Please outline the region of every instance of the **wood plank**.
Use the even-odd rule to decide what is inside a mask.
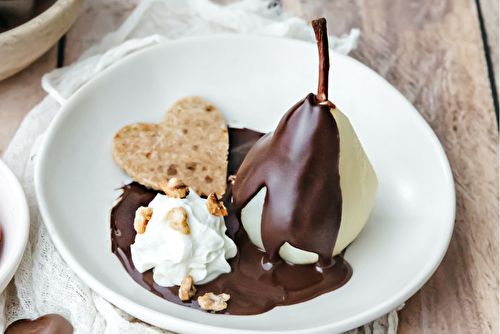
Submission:
[[[493,68],[496,87],[498,94],[499,90],[500,81],[499,72],[499,0],[479,0],[485,27],[489,49],[491,59]]]
[[[46,96],[46,94],[41,87],[41,76],[55,68],[57,64],[57,44],[35,62],[22,71],[11,77],[0,82],[0,158],[15,134],[26,114]]]
[[[498,219],[499,199],[498,138],[492,98],[476,8],[475,0],[423,1],[419,4],[409,1],[366,0],[361,2],[316,0],[283,0],[283,9],[293,11],[309,20],[323,16],[330,20],[329,28],[332,33],[340,35],[348,32],[351,27],[360,27],[362,32],[357,49],[351,55],[375,70],[399,90],[420,112],[438,136],[446,152],[454,174],[457,198],[456,225],[448,252],[438,270],[418,293],[408,301],[400,314],[399,333],[498,333]]]

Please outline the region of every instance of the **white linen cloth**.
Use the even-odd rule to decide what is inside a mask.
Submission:
[[[286,15],[277,7],[264,0],[246,0],[226,6],[217,5],[205,0],[143,0],[118,30],[105,36],[100,44],[89,48],[75,64],[54,70],[43,77],[42,85],[49,95],[27,115],[5,153],[3,160],[14,172],[22,184],[29,203],[31,225],[29,240],[20,265],[13,279],[4,292],[0,294],[0,329],[4,329],[15,320],[23,318],[33,319],[48,313],[58,313],[70,320],[75,329],[75,334],[92,333],[96,334],[153,333],[171,333],[140,321],[111,304],[89,288],[68,266],[62,259],[49,238],[38,209],[34,188],[34,166],[41,141],[52,119],[76,90],[108,66],[127,55],[145,47],[183,37],[227,33],[246,33],[279,36],[316,42],[309,23],[297,17]],[[395,310],[375,321],[348,333],[358,333],[389,334],[396,333],[398,320]],[[333,50],[346,54],[355,47],[360,30],[352,29],[350,34],[339,38],[330,35],[330,45]]]

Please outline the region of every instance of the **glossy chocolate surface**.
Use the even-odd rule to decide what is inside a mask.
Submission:
[[[235,242],[238,248],[238,254],[228,261],[231,266],[231,272],[221,275],[214,280],[204,285],[196,285],[197,293],[191,301],[183,302],[178,298],[178,287],[162,287],[154,283],[152,269],[142,274],[135,269],[131,259],[130,246],[134,241],[136,233],[133,224],[136,209],[141,206],[146,206],[156,196],[157,192],[145,188],[137,183],[132,183],[123,187],[124,192],[119,203],[111,211],[111,228],[112,250],[118,257],[127,271],[136,282],[151,292],[179,305],[195,308],[199,308],[197,297],[209,292],[230,294],[231,298],[228,302],[228,308],[220,313],[239,315],[252,315],[265,312],[277,306],[295,304],[334,290],[345,284],[352,275],[352,270],[348,263],[340,256],[334,258],[331,266],[320,268],[315,265],[290,265],[283,261],[269,261],[269,257],[252,244],[237,218],[232,202],[232,185],[229,181],[224,201],[230,215],[226,219],[227,233]],[[237,172],[247,153],[263,134],[245,129],[229,129],[230,148],[228,162],[228,176],[233,175]]]
[[[72,334],[74,331],[73,327],[70,322],[60,315],[56,314],[49,314],[40,317],[34,320],[24,319],[18,320],[9,325],[4,333],[5,334]]]
[[[240,215],[242,210],[263,187],[267,188],[262,217],[261,230],[263,245],[272,262],[280,261],[279,250],[285,242],[300,249],[310,251],[319,255],[318,265],[323,268],[331,266],[333,251],[340,227],[342,210],[342,199],[339,170],[340,145],[337,125],[328,105],[320,105],[314,94],[309,94],[306,98],[298,103],[285,114],[275,131],[267,134],[252,147],[238,172],[233,192],[236,214]]]

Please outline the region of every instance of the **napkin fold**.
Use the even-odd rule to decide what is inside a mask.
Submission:
[[[315,38],[308,23],[299,18],[285,14],[275,3],[262,0],[247,0],[224,6],[217,5],[207,0],[142,0],[119,29],[105,36],[99,44],[90,48],[73,64],[46,74],[42,79],[42,86],[49,95],[27,115],[4,154],[3,160],[14,172],[20,181],[28,199],[31,223],[29,240],[20,265],[13,279],[4,292],[0,294],[0,329],[4,329],[15,320],[23,318],[33,319],[48,313],[58,313],[70,320],[77,334],[88,333],[103,334],[143,333],[147,334],[172,333],[140,321],[111,304],[88,287],[69,267],[62,259],[51,241],[43,223],[36,201],[34,185],[34,167],[41,142],[52,119],[75,91],[107,67],[130,54],[147,47],[183,37],[236,33],[269,35],[315,42]],[[396,333],[398,320],[395,309],[388,314],[362,327],[347,332],[351,334],[359,333],[388,334]],[[329,36],[330,46],[335,51],[346,54],[356,47],[359,29],[352,29],[349,35],[339,37]],[[90,0],[96,2],[104,0]]]

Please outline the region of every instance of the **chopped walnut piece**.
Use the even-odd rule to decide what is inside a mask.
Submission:
[[[181,285],[178,292],[179,297],[182,301],[186,301],[188,300],[195,295],[196,291],[197,291],[194,285],[194,281],[192,276],[188,275],[181,281]]]
[[[181,233],[186,235],[190,234],[190,228],[187,222],[188,215],[186,211],[183,207],[175,207],[168,212],[166,217],[166,221],[169,227]]]
[[[134,224],[134,228],[138,234],[142,234],[145,233],[147,224],[151,218],[153,212],[151,208],[149,207],[139,207],[136,212],[135,215]]]
[[[164,191],[167,196],[175,198],[185,198],[189,193],[189,189],[187,185],[177,178],[172,178],[167,182],[158,182],[157,185]]]
[[[227,304],[226,301],[230,300],[230,295],[228,294],[223,293],[218,295],[216,295],[212,293],[206,293],[205,295],[198,297],[198,302],[201,308],[205,310],[221,311],[227,308]]]
[[[221,200],[220,202],[215,192],[213,192],[208,196],[206,204],[208,210],[210,214],[217,216],[227,216],[228,214],[227,210]]]

